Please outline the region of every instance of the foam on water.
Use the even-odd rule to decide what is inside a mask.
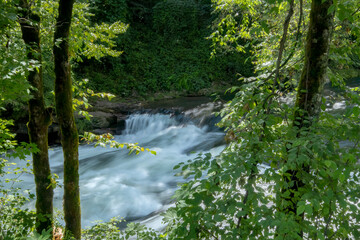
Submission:
[[[221,144],[224,136],[222,132],[209,131],[207,127],[199,127],[190,122],[180,123],[169,115],[156,114],[152,115],[146,114],[137,114],[129,117],[126,122],[126,128],[123,135],[115,136],[116,140],[120,142],[138,142],[140,146],[156,151],[158,155],[155,156],[147,152],[129,155],[127,150],[121,149],[102,148],[85,145],[79,147],[81,204],[82,210],[82,227],[91,226],[93,221],[98,220],[106,221],[115,216],[120,216],[125,218],[134,219],[143,217],[166,208],[170,205],[172,195],[177,187],[177,183],[182,179],[174,176],[173,167],[178,163],[196,157],[189,152],[211,151],[214,155],[218,153],[224,148]],[[63,182],[63,159],[61,147],[57,147],[49,150],[50,161],[52,172],[60,176],[59,183]],[[32,175],[23,176],[21,186],[35,192],[34,180]],[[61,209],[63,192],[62,188],[55,188],[54,207]],[[155,217],[157,222],[152,221],[152,225],[159,226],[160,222],[159,217]],[[35,203],[30,203],[31,208]]]

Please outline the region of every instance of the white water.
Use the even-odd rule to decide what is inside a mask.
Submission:
[[[171,202],[171,197],[177,187],[177,183],[183,179],[174,176],[173,168],[177,163],[186,161],[196,156],[194,152],[209,151],[215,154],[219,153],[223,148],[221,144],[224,134],[216,131],[208,131],[208,127],[199,127],[190,122],[180,123],[169,115],[156,114],[152,115],[146,114],[142,115],[131,115],[126,122],[126,128],[123,135],[115,136],[116,140],[120,142],[138,142],[140,146],[156,151],[158,155],[155,156],[147,152],[129,155],[127,149],[95,148],[90,145],[80,146],[79,150],[80,168],[80,182],[82,217],[82,227],[90,226],[96,220],[106,221],[115,216],[125,217],[129,220],[143,218],[151,227],[160,228],[161,219],[156,213],[168,207]],[[61,147],[56,147],[49,151],[50,161],[52,172],[60,176],[59,182],[62,183],[63,171],[63,159]],[[23,176],[22,188],[30,189],[34,194],[35,190],[33,175]],[[56,188],[54,205],[57,209],[62,209],[62,196],[63,192],[61,188]],[[148,214],[152,214],[150,219],[145,219]],[[30,203],[30,207],[33,207],[34,203]]]

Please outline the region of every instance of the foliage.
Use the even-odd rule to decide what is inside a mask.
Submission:
[[[116,96],[108,93],[96,93],[91,89],[87,87],[88,81],[87,79],[83,79],[82,81],[77,81],[73,83],[73,89],[72,89],[74,94],[73,101],[73,109],[74,111],[78,111],[78,113],[86,118],[86,120],[90,121],[90,117],[93,117],[86,110],[87,109],[92,106],[89,102],[89,98],[91,97],[106,98],[109,100]],[[85,110],[81,110],[81,109],[85,109]]]
[[[111,66],[113,75],[105,87],[114,88],[114,83],[119,83],[117,91],[129,96],[133,89],[139,92],[162,89],[183,89],[192,90],[205,86],[214,80],[229,76],[238,70],[232,70],[227,74],[217,71],[230,66],[227,59],[234,59],[233,63],[249,57],[235,52],[248,50],[246,43],[253,40],[253,59],[259,76],[255,78],[242,78],[241,86],[231,88],[237,95],[220,114],[222,118],[220,126],[225,128],[233,141],[219,156],[213,157],[209,154],[201,155],[187,163],[182,163],[176,166],[187,180],[175,194],[176,206],[164,213],[164,222],[168,224],[165,235],[161,235],[136,223],[129,224],[127,229],[121,231],[117,227],[121,220],[113,219],[108,223],[99,223],[84,231],[85,239],[129,239],[130,235],[142,239],[356,239],[360,238],[359,169],[360,96],[358,88],[348,89],[335,70],[351,68],[350,60],[358,57],[359,13],[354,0],[336,1],[332,10],[337,12],[331,51],[332,84],[342,86],[341,94],[345,97],[347,106],[343,112],[329,112],[325,107],[332,99],[323,99],[322,111],[317,121],[309,128],[297,129],[293,114],[295,109],[281,97],[296,83],[302,65],[304,32],[307,27],[309,4],[306,0],[301,7],[296,3],[291,21],[279,78],[272,79],[282,36],[282,22],[290,7],[288,1],[253,1],[241,0],[231,1],[215,0],[218,19],[209,18],[207,9],[202,16],[204,5],[194,1],[174,1],[150,2],[135,1],[141,5],[124,8],[125,1],[119,2],[119,9],[112,9],[125,13],[120,16],[128,19],[135,18],[134,27],[120,39],[126,52],[120,59],[101,59],[104,66],[97,83],[93,78],[89,83],[99,89],[104,82],[104,73]],[[21,209],[27,198],[0,187],[2,196],[0,208],[1,233],[13,236],[29,236],[33,226],[34,214]],[[4,126],[9,123],[1,121],[0,126],[0,154],[12,152],[13,156],[30,153],[27,145],[19,146],[11,139],[13,135]],[[114,142],[109,134],[98,136],[86,132],[83,140],[96,141],[96,145],[120,148],[126,147],[136,154],[144,150],[154,153],[135,144],[123,144]],[[200,40],[208,33],[199,29],[213,20],[215,32],[210,38],[216,48],[216,60],[207,60],[210,43]],[[85,80],[73,87],[78,96],[74,104],[87,108],[89,95],[96,94],[83,88],[88,84]],[[304,184],[295,192],[291,191],[291,171],[297,172],[297,176]],[[9,15],[0,15],[0,23],[7,27],[12,17],[8,9]],[[297,201],[297,214],[288,214],[283,211]],[[84,53],[85,49],[80,41],[73,52]],[[170,12],[182,6],[193,10],[186,12]],[[79,66],[94,66],[92,62],[85,59]],[[181,36],[178,32],[192,32],[193,36]],[[164,26],[166,22],[181,23],[177,26]],[[5,27],[1,34],[4,39],[10,39],[4,34],[9,28]],[[55,12],[53,4],[49,2],[49,13]],[[101,18],[114,19],[102,12]],[[1,160],[1,173],[7,163]],[[188,59],[187,63],[179,64],[179,59]],[[154,29],[145,30],[144,22]],[[79,15],[77,19],[90,23]],[[250,69],[251,64],[239,67]],[[104,1],[93,1],[96,6]],[[355,54],[349,54],[349,49],[354,49]],[[7,48],[5,40],[1,49]],[[52,31],[49,23],[46,31]],[[242,75],[251,76],[245,70]],[[187,14],[189,19],[180,19]],[[0,6],[10,7],[2,2]],[[101,37],[92,39],[101,41]],[[113,47],[112,42],[105,42]],[[112,1],[113,7],[118,5]]]
[[[335,25],[333,34],[335,40],[330,43],[332,43],[330,55],[330,65],[331,73],[329,76],[332,82],[334,82],[339,78],[344,78],[353,77],[355,76],[347,74],[353,69],[359,69],[360,63],[359,59],[360,53],[360,45],[359,41],[360,31],[360,20],[359,22],[360,13],[359,8],[356,8],[356,3],[353,1],[346,1],[336,1],[333,8],[331,10],[336,12]]]
[[[145,96],[152,92],[173,90],[187,92],[197,92],[201,89],[211,87],[212,83],[219,82],[225,85],[237,80],[236,73],[246,76],[252,76],[252,66],[250,61],[244,62],[249,57],[249,53],[224,53],[221,57],[210,59],[211,47],[211,41],[206,39],[212,31],[208,27],[215,17],[211,13],[210,1],[194,1],[190,0],[174,1],[144,1],[136,0],[123,5],[119,2],[117,6],[120,10],[126,8],[128,13],[127,21],[129,25],[128,31],[117,39],[119,48],[124,52],[119,58],[102,58],[100,64],[94,61],[85,61],[78,66],[76,70],[79,76],[89,79],[89,86],[96,90],[110,92],[122,96],[140,95]],[[103,81],[104,77],[108,81]]]
[[[92,58],[99,58],[105,55],[110,55],[114,57],[119,56],[121,52],[112,49],[116,45],[112,40],[116,35],[125,31],[126,26],[119,22],[111,24],[96,24],[91,26],[88,17],[93,16],[84,11],[89,5],[80,2],[76,7],[74,13],[74,20],[75,24],[72,28],[72,48],[69,54],[78,61],[82,61],[82,57]],[[21,189],[14,189],[8,186],[1,186],[1,235],[1,239],[7,239],[10,235],[14,238],[26,237],[31,237],[30,234],[34,229],[34,221],[36,214],[26,209],[22,211],[21,207],[28,201],[28,198],[17,192]],[[48,53],[51,52],[53,29],[55,21],[57,5],[54,1],[42,1],[40,5],[39,2],[31,2],[32,11],[41,15],[42,19],[42,39],[45,61],[42,63],[49,73],[53,71],[53,67],[50,60],[52,56]],[[0,154],[6,154],[7,158],[14,157],[23,158],[28,155],[37,151],[33,145],[22,144],[20,147],[16,147],[16,142],[9,140],[14,137],[6,128],[7,122],[0,122],[2,139],[0,149],[3,150]],[[74,86],[75,93],[83,100],[75,99],[75,107],[82,105],[88,107],[87,97],[90,96],[106,97],[111,98],[112,94],[95,93],[91,90],[85,87],[86,81],[83,81]],[[5,28],[9,27],[9,32],[3,31],[0,33],[9,39],[2,47],[9,48],[10,38],[7,33],[12,32],[19,34],[19,29],[15,23],[16,18],[13,19],[10,10],[16,6],[3,4],[8,8],[1,22]],[[4,62],[4,66],[12,70],[10,65],[6,62],[12,57],[17,61],[26,55],[23,44],[20,47],[16,44],[14,49],[19,52],[9,51],[9,56],[5,55]],[[13,92],[21,93],[21,87],[13,87],[12,80],[17,80],[14,71],[9,74],[5,73],[5,79],[10,78],[10,90],[3,89],[4,93],[3,97],[11,100]],[[17,77],[26,83],[25,78],[29,70],[40,67],[38,62],[20,62],[21,66],[19,72],[21,77]],[[129,144],[126,146],[137,153],[145,150],[134,144]],[[7,160],[1,159],[1,177],[5,174],[10,174],[10,172],[4,172],[3,169],[7,164]],[[44,232],[41,236],[37,234],[32,236],[36,239],[46,239],[52,234]],[[17,179],[5,179],[9,184],[14,183]],[[121,147],[121,145],[112,141],[111,146]],[[15,150],[13,154],[9,155],[5,152],[9,150]],[[60,44],[63,39],[57,39],[54,44]],[[28,168],[23,168],[19,172],[24,172]],[[18,84],[22,86],[28,87],[28,84]],[[52,181],[51,185],[56,185],[56,181]],[[34,150],[27,150],[32,146]],[[81,32],[81,36],[76,35]],[[3,87],[8,87],[5,83]],[[13,56],[21,56],[18,58]]]
[[[157,233],[153,231],[138,223],[131,223],[127,224],[126,230],[120,230],[118,226],[125,221],[116,217],[107,222],[104,223],[100,221],[96,222],[95,225],[83,231],[83,235],[84,239],[91,240],[110,239],[133,239],[135,236],[137,240],[138,239],[150,240],[155,239],[163,239],[161,236],[157,238]]]
[[[251,43],[253,55],[252,60],[256,67],[257,76],[259,76],[271,78],[275,72],[280,43],[283,33],[283,21],[288,13],[289,5],[289,1],[245,1],[241,0],[235,1],[230,1],[214,0],[219,17],[217,24],[213,26],[214,31],[211,36],[215,49],[215,53],[225,51],[236,51],[243,52],[248,45],[241,39],[245,39]],[[287,37],[283,51],[283,59],[280,63],[281,75],[279,80],[286,84],[288,88],[293,88],[296,84],[296,80],[299,76],[299,71],[302,67],[302,58],[304,51],[304,42],[305,36],[304,31],[307,25],[309,5],[308,1],[301,1],[293,7],[293,15],[290,19],[290,22]]]
[[[317,124],[306,130],[302,130],[299,137],[293,126],[291,116],[293,110],[284,103],[275,101],[269,106],[272,110],[270,114],[265,113],[268,89],[260,81],[243,85],[230,105],[222,111],[223,120],[220,124],[234,134],[234,140],[219,157],[213,158],[209,155],[201,156],[187,164],[182,163],[174,168],[180,168],[186,177],[193,175],[193,179],[182,185],[175,195],[177,201],[176,206],[166,214],[169,220],[169,238],[204,239],[298,239],[301,232],[305,239],[334,239],[359,238],[359,166],[356,161],[360,156],[359,145],[359,107],[350,104],[359,102],[359,90],[346,90],[349,107],[339,116],[323,111]],[[291,186],[284,186],[288,171],[297,169],[299,176],[305,184],[294,197],[291,192],[282,190]],[[281,210],[301,195],[297,215],[284,214]],[[310,171],[298,167],[308,163]]]
[[[115,49],[116,45],[115,38],[116,40],[118,34],[124,33],[128,26],[119,21],[113,22],[111,24],[103,23],[94,24],[89,21],[95,15],[90,12],[90,7],[88,3],[82,2],[75,2],[74,6],[70,38],[70,53],[73,61],[72,64],[76,64],[76,62],[81,62],[85,59],[93,58],[98,60],[105,56],[109,56],[118,57],[122,52]],[[58,1],[42,1],[41,8],[36,10],[40,12],[42,20],[41,24],[42,34],[42,50],[44,58],[43,65],[45,70],[44,74],[45,88],[45,93],[47,96],[47,104],[53,104],[53,94],[50,93],[54,88],[54,75],[53,70],[54,68],[52,58],[53,37],[55,21],[57,15]],[[61,40],[57,40],[57,44],[59,44]]]
[[[118,35],[126,31],[127,25],[119,21],[114,22],[110,24],[105,23],[95,24],[90,23],[90,18],[94,16],[90,11],[89,3],[79,2],[74,4],[74,13],[73,13],[70,38],[70,47],[71,57],[78,61],[82,61],[83,58],[91,58],[100,59],[101,57],[109,55],[115,57],[119,56],[122,53],[113,49],[116,46],[114,40]],[[42,48],[45,53],[49,54],[51,51],[53,40],[52,38],[54,31],[55,20],[57,16],[58,2],[54,1],[42,1],[41,9],[34,9],[40,12],[42,21],[42,34],[43,44]],[[61,40],[59,39],[55,44],[60,44]],[[50,64],[51,61],[47,62]]]
[[[254,1],[238,0],[234,1],[220,0],[213,0],[216,7],[215,10],[219,16],[212,26],[214,30],[211,37],[215,51],[213,53],[233,51],[243,52],[248,45],[249,41],[251,41],[253,56],[252,60],[256,67],[257,76],[270,79],[274,74],[276,67],[276,61],[279,50],[280,41],[283,33],[283,21],[289,8],[289,1],[275,1],[271,0],[259,1]],[[343,0],[339,1],[335,1],[331,11],[336,11],[335,20],[335,26],[333,32],[333,40],[331,43],[329,69],[329,78],[334,82],[349,76],[347,70],[357,68],[356,56],[360,56],[358,39],[360,35],[359,15],[360,13],[354,0]],[[305,31],[308,27],[310,5],[310,1],[299,1],[294,7],[294,13],[291,18],[283,55],[283,59],[280,64],[281,73],[280,80],[283,89],[292,89],[296,87],[297,79],[299,79],[299,73],[303,65],[302,61],[304,54]],[[247,39],[245,43],[241,39]]]
[[[34,198],[34,195],[27,191],[22,191],[21,189],[14,186],[19,180],[19,176],[25,173],[29,173],[28,167],[31,165],[27,163],[25,168],[20,168],[15,166],[15,164],[6,159],[17,158],[23,160],[32,152],[38,151],[34,145],[23,143],[19,145],[13,140],[14,136],[7,128],[13,123],[10,121],[0,119],[0,200],[0,239],[14,239],[29,235],[34,230],[35,220],[35,213],[26,208],[25,205],[29,200]]]
[[[101,135],[97,135],[89,132],[85,132],[83,138],[81,139],[89,143],[91,142],[95,142],[95,147],[99,146],[104,147],[108,146],[112,148],[122,148],[126,147],[129,151],[129,155],[130,154],[134,152],[136,153],[136,155],[140,153],[141,152],[147,151],[156,156],[156,152],[147,148],[145,148],[138,146],[138,143],[120,143],[111,139],[115,138],[110,134],[109,133]]]
[[[175,34],[177,38],[191,39],[192,35],[195,33],[198,28],[199,22],[199,11],[200,9],[196,2],[192,0],[184,0],[182,1],[170,0],[167,1],[163,1],[156,4],[153,9],[153,27],[157,33],[162,34],[165,39],[173,39]],[[182,36],[178,34],[181,32]]]
[[[359,89],[342,88],[347,106],[345,111],[337,114],[326,110],[327,99],[323,99],[322,111],[318,119],[310,127],[297,129],[297,120],[293,116],[296,110],[282,98],[287,73],[292,72],[291,78],[295,79],[299,71],[304,52],[294,40],[302,35],[303,24],[307,23],[308,3],[294,9],[300,19],[292,23],[288,36],[291,41],[285,44],[293,46],[285,50],[285,60],[280,63],[281,73],[280,79],[272,79],[280,46],[279,42],[283,37],[280,20],[284,19],[290,7],[288,1],[217,1],[218,5],[217,10],[224,14],[213,37],[215,43],[225,47],[225,51],[243,49],[241,38],[257,40],[255,52],[258,74],[257,78],[243,79],[241,87],[233,87],[230,91],[236,91],[236,96],[221,113],[222,119],[220,126],[225,127],[232,141],[222,154],[214,158],[209,155],[200,156],[189,163],[176,165],[175,169],[181,168],[182,175],[193,178],[182,185],[176,194],[176,206],[164,214],[168,222],[168,239],[355,239],[359,238],[359,169],[358,160],[360,156],[359,144]],[[296,202],[297,213],[284,211]],[[335,9],[347,4],[351,5],[351,1],[334,4]],[[337,85],[344,85],[340,77],[332,82]],[[294,181],[291,173],[296,173],[295,177],[301,181]],[[346,16],[353,14],[348,8]],[[297,191],[292,190],[297,183]],[[237,10],[242,9],[240,17]]]
[[[1,40],[0,49],[1,54],[0,57],[0,107],[3,107],[4,103],[11,103],[15,100],[20,101],[26,101],[29,97],[28,91],[29,85],[26,80],[26,73],[38,64],[35,62],[30,62],[26,60],[25,47],[21,39],[20,30],[19,26],[17,26],[15,21],[17,20],[16,9],[13,5],[13,1],[0,1],[0,7],[2,10],[0,14],[0,42]],[[17,58],[12,57],[16,54]]]
[[[89,1],[91,8],[91,13],[93,13],[91,20],[95,22],[99,22],[112,23],[120,20],[122,22],[126,22],[129,16],[129,9],[128,9],[126,4],[126,0],[91,0]]]
[[[21,32],[17,20],[15,1],[1,1],[0,5],[3,10],[0,17],[0,24],[1,28],[0,35],[1,40],[0,49],[1,54],[0,59],[0,84],[1,88],[0,95],[0,106],[2,107],[6,104],[14,108],[18,108],[19,104],[23,106],[25,102],[30,99],[29,90],[30,86],[26,80],[29,70],[39,67],[39,63],[27,60],[25,46],[21,38]],[[89,4],[82,2],[74,4],[74,11],[71,32],[71,57],[76,61],[80,62],[88,58],[100,59],[105,56],[109,56],[118,57],[122,52],[115,49],[117,35],[125,32],[128,26],[119,21],[110,23],[102,23],[94,24],[89,21],[95,15],[91,13]],[[31,7],[33,11],[41,16],[41,44],[43,59],[42,64],[44,72],[44,90],[46,105],[53,105],[53,99],[54,79],[52,55],[53,37],[55,21],[57,15],[58,1],[41,1],[41,4],[32,3]]]
[[[93,240],[102,239],[120,239],[121,232],[118,227],[118,225],[122,223],[125,220],[116,218],[112,218],[109,222],[104,223],[101,221],[93,222],[96,224],[95,225],[83,231],[82,236],[86,239],[95,239]]]

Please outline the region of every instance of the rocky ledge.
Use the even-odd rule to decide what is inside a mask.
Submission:
[[[171,114],[184,117],[196,118],[203,119],[198,116],[201,113],[214,110],[213,107],[217,104],[210,104],[211,106],[200,107],[198,107],[212,102],[212,99],[208,97],[179,97],[181,98],[165,99],[158,101],[154,101],[147,103],[143,102],[129,101],[125,102],[101,100],[93,103],[91,108],[87,109],[87,112],[92,116],[89,122],[84,116],[77,113],[75,115],[76,123],[80,134],[86,131],[90,131],[96,134],[110,133],[114,135],[117,134],[121,134],[125,127],[125,122],[129,115],[136,113],[146,113],[153,114],[158,113]],[[60,128],[57,122],[56,116],[53,116],[53,123],[49,128],[49,145],[60,144]],[[18,141],[28,141],[28,136],[26,124],[27,118],[23,118],[23,120],[18,122],[15,129]]]

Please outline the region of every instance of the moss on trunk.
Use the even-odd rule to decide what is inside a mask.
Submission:
[[[305,119],[312,121],[313,118],[318,116],[320,110],[322,93],[326,78],[326,73],[328,65],[328,58],[331,34],[333,23],[334,13],[328,13],[328,10],[333,3],[333,0],[322,1],[324,0],[313,0],[312,3],[310,15],[310,21],[306,44],[304,65],[299,83],[295,108],[297,108],[294,116],[300,120],[301,125]]]
[[[311,7],[309,28],[306,43],[304,65],[299,83],[295,107],[294,120],[293,126],[298,128],[298,137],[300,137],[300,132],[308,129],[319,115],[321,103],[322,93],[326,78],[326,72],[328,65],[328,58],[330,42],[334,16],[334,13],[328,13],[328,9],[333,5],[333,0],[313,0]],[[284,177],[285,184],[289,189],[283,189],[283,192],[290,190],[290,201],[283,211],[287,213],[292,213],[296,215],[297,209],[297,204],[301,197],[299,190],[306,185],[301,178],[303,172],[309,172],[309,166],[301,165],[296,169],[292,169],[285,172],[291,177]]]
[[[37,215],[36,222],[36,230],[39,234],[44,230],[46,231],[52,228],[53,200],[53,190],[50,177],[51,175],[48,153],[48,128],[51,122],[51,115],[45,107],[43,89],[42,66],[37,69],[34,69],[29,72],[28,80],[32,87],[31,92],[32,98],[29,102],[29,118],[28,127],[30,142],[36,144],[40,152],[33,153],[33,166],[36,188],[36,211]],[[32,12],[28,3],[27,0],[21,0],[20,3],[21,9],[19,13],[20,17],[19,20],[22,32],[22,37],[26,45],[27,57],[30,60],[34,60],[42,64],[40,41],[40,32],[39,28],[40,22],[40,17]]]
[[[55,41],[53,50],[54,54],[56,80],[55,81],[55,91],[56,111],[61,130],[61,139],[64,155],[64,199],[65,237],[71,236],[81,240],[81,217],[80,202],[79,179],[79,175],[78,170],[79,166],[78,155],[78,135],[75,123],[72,104],[72,87],[70,63],[69,50],[69,38],[72,12],[74,0],[60,0],[59,5],[59,14],[56,23],[54,38]],[[57,44],[59,40],[61,44]]]

